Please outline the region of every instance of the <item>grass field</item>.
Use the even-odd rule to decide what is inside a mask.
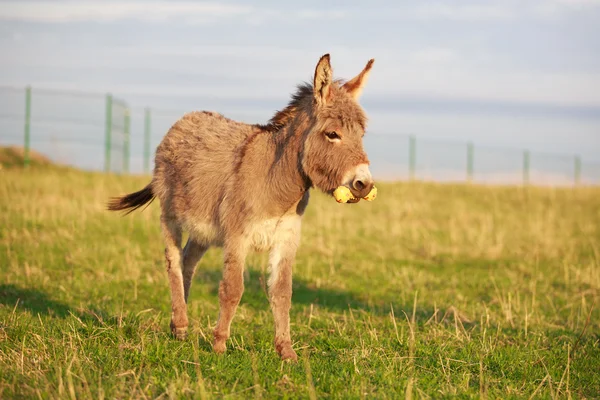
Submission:
[[[412,398],[600,398],[600,188],[558,189],[490,187],[415,183],[380,184],[376,202],[342,206],[314,191],[303,225],[303,237],[294,271],[294,291],[291,315],[293,344],[300,357],[297,364],[281,363],[273,347],[273,322],[265,290],[267,256],[259,253],[248,258],[245,293],[233,323],[227,354],[219,356],[211,352],[212,329],[218,314],[217,286],[220,278],[221,250],[211,249],[199,265],[190,296],[190,337],[183,343],[171,338],[169,330],[170,304],[156,202],[144,211],[124,217],[105,211],[106,198],[143,187],[148,177],[120,177],[40,166],[25,171],[19,168],[0,168],[0,398]]]

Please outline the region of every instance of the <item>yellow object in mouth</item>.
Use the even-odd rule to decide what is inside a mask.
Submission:
[[[333,195],[335,199],[338,203],[346,203],[351,200],[356,200],[356,199],[351,192],[346,186],[340,186],[334,190]],[[373,187],[367,196],[366,195],[363,199],[367,201],[372,201],[376,198],[377,194],[377,188]]]
[[[373,187],[369,193],[363,199],[367,201],[372,201],[376,198],[377,194],[377,189],[374,185]]]
[[[345,186],[338,186],[333,193],[334,197],[338,203],[346,203],[350,200],[354,199],[354,197],[349,189]]]

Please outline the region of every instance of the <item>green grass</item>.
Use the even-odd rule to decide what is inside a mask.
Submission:
[[[380,184],[377,201],[342,206],[314,191],[304,222],[302,241],[294,271],[294,291],[291,315],[293,343],[300,360],[295,364],[280,362],[273,346],[273,322],[265,291],[267,255],[259,253],[248,258],[245,293],[233,323],[227,354],[219,356],[211,352],[211,333],[218,314],[217,288],[220,277],[221,251],[213,248],[200,263],[189,300],[190,336],[185,342],[174,341],[169,333],[170,302],[156,202],[144,211],[124,217],[103,210],[108,197],[143,187],[148,177],[118,177],[50,167],[0,169],[0,398],[305,398],[599,398],[600,389],[600,189],[509,188],[415,183]]]

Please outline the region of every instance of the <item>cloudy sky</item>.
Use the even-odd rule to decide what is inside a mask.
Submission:
[[[600,0],[381,1],[323,1],[305,0],[297,3],[268,0],[251,2],[233,1],[50,1],[0,1],[0,85],[46,87],[111,92],[127,100],[135,108],[146,106],[167,110],[213,109],[247,121],[265,121],[274,110],[284,106],[297,83],[309,80],[320,54],[330,52],[335,75],[347,79],[358,73],[369,58],[377,59],[361,102],[370,116],[371,134],[406,135],[452,141],[472,141],[477,145],[528,148],[538,152],[581,154],[585,160],[600,160]]]

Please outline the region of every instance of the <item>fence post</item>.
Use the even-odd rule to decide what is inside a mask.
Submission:
[[[523,156],[523,182],[526,186],[527,185],[529,184],[530,172],[530,154],[528,150],[525,150]]]
[[[416,167],[416,138],[412,135],[410,136],[409,137],[409,172],[410,180],[414,180]]]
[[[467,145],[467,179],[470,183],[471,182],[473,178],[474,166],[474,147],[473,145],[470,141]]]
[[[126,174],[129,172],[130,150],[130,112],[129,108],[124,108],[124,126],[123,149],[123,173]]]
[[[580,184],[581,176],[581,160],[580,156],[575,156],[574,174],[575,184],[575,185],[579,185]]]
[[[112,117],[113,99],[111,94],[106,94],[106,103],[105,126],[105,172],[110,172],[111,162],[111,139],[112,133]]]
[[[145,108],[144,132],[144,172],[149,174],[150,156],[150,150],[151,128],[151,112],[150,108]]]
[[[28,167],[30,163],[30,136],[31,114],[31,87],[27,85],[25,95],[25,110],[24,133],[24,153],[23,157],[25,167]]]

